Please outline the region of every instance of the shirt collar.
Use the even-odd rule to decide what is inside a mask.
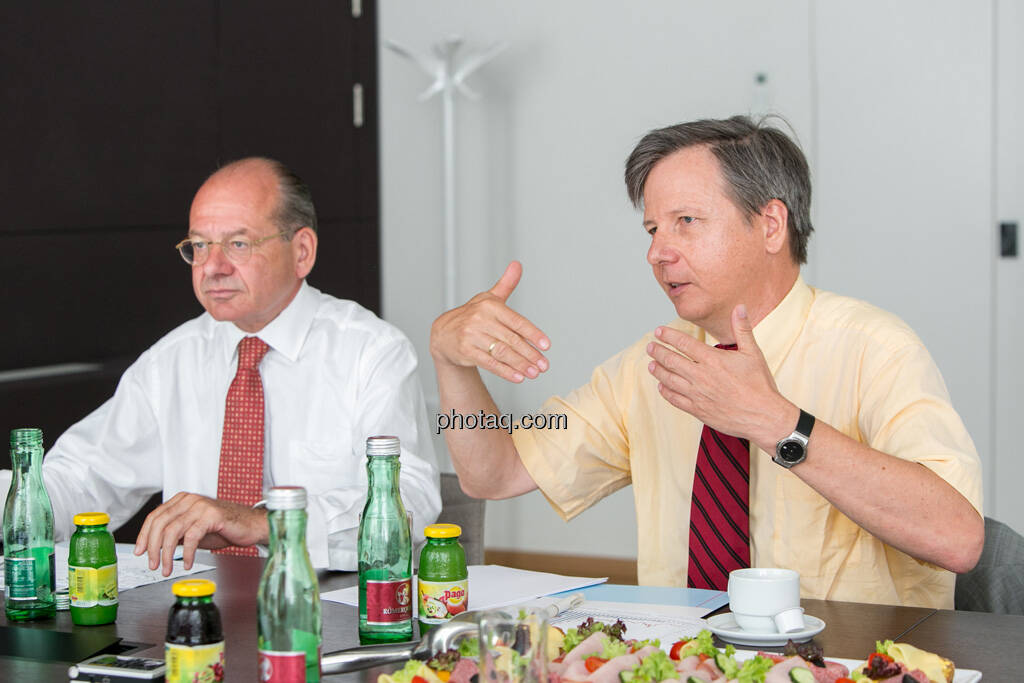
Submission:
[[[760,348],[773,375],[801,332],[807,318],[813,299],[813,289],[803,281],[799,274],[791,289],[778,305],[754,327],[753,333],[757,344]],[[701,330],[706,342],[713,345],[719,343],[711,335]]]
[[[288,306],[263,328],[255,334],[246,333],[231,322],[215,322],[218,336],[223,340],[223,350],[227,362],[231,364],[236,356],[238,343],[246,336],[257,336],[273,349],[286,357],[292,362],[296,361],[307,336],[318,307],[317,295],[318,291],[303,281],[298,292]]]

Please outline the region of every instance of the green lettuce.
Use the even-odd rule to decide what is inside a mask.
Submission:
[[[624,641],[616,640],[609,640],[605,645],[603,650],[598,656],[604,659],[611,659],[618,656],[623,655],[628,653],[630,648]]]
[[[479,641],[477,637],[469,637],[460,641],[458,647],[459,654],[464,657],[479,657]]]
[[[758,655],[744,662],[740,668],[736,678],[739,683],[763,683],[767,673],[774,665],[774,661],[768,658]]]
[[[603,632],[613,640],[622,640],[626,627],[622,620],[617,620],[613,625],[608,625],[589,617],[577,627],[570,628],[566,632],[561,649],[563,653],[568,653],[580,643],[595,632]]]
[[[647,657],[627,675],[620,676],[622,680],[627,680],[631,683],[655,683],[669,679],[679,679],[679,674],[675,668],[675,664],[663,650],[657,650]]]
[[[411,683],[412,679],[418,674],[423,664],[423,662],[416,660],[410,660],[405,663],[403,668],[392,675],[393,680],[397,683]]]
[[[890,640],[883,641],[876,641],[876,652],[888,655],[889,648],[894,645],[894,641]]]
[[[714,646],[714,636],[709,630],[704,629],[682,647],[678,655],[680,660],[692,655],[697,655],[704,654],[713,659],[720,651]],[[735,652],[735,647],[730,644],[725,648],[725,654],[731,657]]]

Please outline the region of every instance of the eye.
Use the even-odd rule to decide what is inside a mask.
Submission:
[[[689,224],[693,223],[696,219],[696,218],[689,216],[682,216],[681,219],[683,223]]]
[[[249,242],[245,240],[236,239],[230,241],[229,244],[230,248],[237,251],[241,251],[245,250],[249,248]]]
[[[209,243],[205,241],[201,240],[195,240],[191,241],[192,250],[201,251],[207,249],[209,245]]]
[[[646,229],[646,231],[649,235],[653,237],[657,230],[657,226],[651,226]]]

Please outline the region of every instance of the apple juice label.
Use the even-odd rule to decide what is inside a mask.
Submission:
[[[224,680],[224,641],[215,643],[193,646],[165,643],[166,679],[167,683],[192,683],[198,681],[211,683]]]
[[[390,581],[366,580],[366,616],[367,624],[374,625],[385,625],[411,620],[412,614],[411,578],[405,578]]]
[[[97,568],[69,565],[69,591],[71,606],[82,608],[117,605],[118,599],[117,567],[116,563]]]
[[[419,579],[419,619],[423,622],[429,624],[438,624],[448,620],[458,614],[467,610],[468,606],[468,579],[449,581],[430,581]]]

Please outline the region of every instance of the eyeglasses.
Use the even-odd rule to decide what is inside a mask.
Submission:
[[[184,261],[190,265],[201,265],[206,262],[214,245],[219,245],[228,259],[235,264],[245,263],[250,259],[254,248],[265,242],[278,237],[289,234],[290,230],[281,232],[255,240],[251,240],[244,237],[233,237],[219,242],[215,242],[196,238],[187,238],[177,244],[175,248],[179,251]]]

